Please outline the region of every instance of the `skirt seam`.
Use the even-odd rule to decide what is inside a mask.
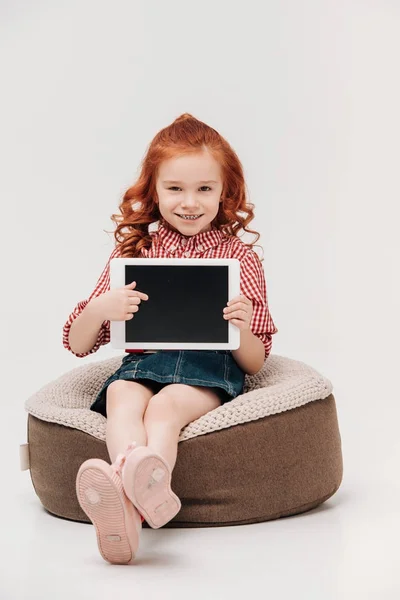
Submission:
[[[229,394],[232,394],[231,387],[231,385],[229,381],[228,374],[229,369],[228,362],[228,355],[225,355],[224,358],[224,380],[227,385],[227,390]]]
[[[135,373],[135,379],[152,379],[157,381],[161,383],[176,382],[181,383],[183,379],[185,383],[192,382],[200,383],[204,385],[206,384],[212,387],[218,386],[222,386],[229,391],[230,387],[226,381],[222,382],[221,380],[213,381],[209,379],[205,380],[197,378],[193,378],[186,376],[182,377],[178,375],[168,375],[164,376],[162,375],[156,374],[152,371],[140,371],[139,373]],[[129,373],[124,373],[121,375],[129,375]],[[130,379],[133,377],[129,376],[128,378]]]

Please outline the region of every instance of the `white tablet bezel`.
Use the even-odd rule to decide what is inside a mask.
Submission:
[[[197,258],[113,258],[110,262],[110,289],[125,287],[125,265],[133,265],[137,264],[144,265],[192,265],[196,266],[205,265],[228,266],[228,289],[229,301],[240,294],[240,261],[236,259],[212,258],[205,259]],[[236,326],[229,322],[228,327],[229,342],[225,343],[181,343],[125,342],[125,321],[110,321],[110,329],[111,347],[119,349],[187,350],[234,350],[240,348],[240,330]],[[225,320],[221,311],[221,319]]]

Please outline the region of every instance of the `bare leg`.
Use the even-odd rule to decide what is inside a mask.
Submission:
[[[180,429],[169,424],[155,421],[150,422],[152,423],[147,423],[148,439],[148,447],[162,456],[166,460],[172,472],[176,462],[178,447],[178,440],[180,432]]]
[[[219,406],[221,401],[217,394],[212,390],[206,387],[184,385],[186,384],[169,384],[150,399],[144,415],[144,425],[147,435],[147,446],[161,455],[167,461],[172,471],[176,462],[178,446],[178,438],[183,427]]]
[[[143,421],[143,416],[150,400],[153,395],[153,391],[144,385],[137,382],[122,380],[118,380],[111,383],[107,388],[106,392],[107,412],[106,435],[106,443],[111,462],[112,464],[119,453],[124,453],[127,447],[131,442],[136,441],[138,446],[147,445],[147,435]]]

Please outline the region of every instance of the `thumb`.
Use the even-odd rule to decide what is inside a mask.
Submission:
[[[136,285],[136,281],[132,281],[132,282],[124,286],[126,288],[135,287]]]

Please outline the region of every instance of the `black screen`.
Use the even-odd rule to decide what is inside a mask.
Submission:
[[[146,301],[142,300],[139,306],[139,310],[132,319],[125,322],[126,342],[229,343],[228,321],[223,318],[223,310],[229,299],[228,266],[160,265],[125,265],[125,285],[136,280],[136,290],[146,293],[150,298]]]

